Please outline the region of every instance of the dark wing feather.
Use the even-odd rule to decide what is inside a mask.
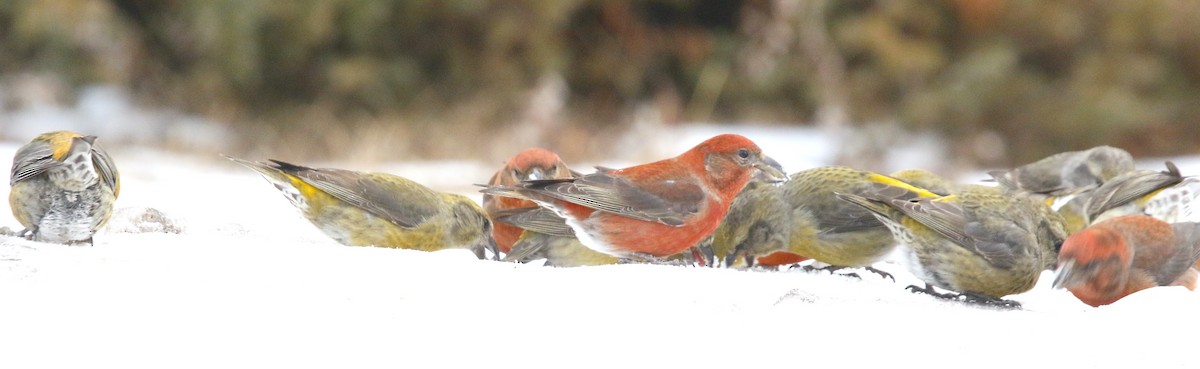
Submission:
[[[417,183],[398,176],[382,174],[367,174],[346,170],[325,168],[315,169],[291,164],[271,159],[278,169],[294,176],[338,199],[360,208],[376,216],[386,219],[400,227],[411,228],[423,223],[427,218],[436,214],[439,210],[431,199],[437,196],[435,192]]]
[[[568,226],[563,218],[559,216],[552,211],[541,207],[530,207],[528,208],[523,208],[499,210],[491,214],[497,222],[501,222],[513,225],[528,230],[540,233],[562,237],[576,237],[573,229]]]
[[[1168,171],[1160,172],[1145,170],[1126,173],[1103,184],[1093,192],[1088,204],[1087,211],[1090,219],[1094,219],[1099,215],[1114,208],[1121,206],[1153,192],[1180,183],[1184,179],[1173,163],[1167,162]]]
[[[680,226],[688,216],[699,212],[705,201],[704,190],[695,183],[666,180],[657,183],[653,192],[641,187],[622,177],[612,175],[608,172],[597,172],[575,179],[541,180],[524,182],[523,187],[550,197],[598,210],[636,219],[661,223],[673,226]]]
[[[53,150],[47,142],[37,141],[24,146],[14,155],[13,165],[10,174],[10,186],[19,182],[39,175],[45,172],[49,169],[60,164],[52,158]]]
[[[1001,218],[969,219],[961,205],[949,202],[921,199],[913,201],[893,200],[891,204],[910,217],[964,248],[980,256],[993,265],[1000,267],[1010,267],[1016,259],[1014,251],[1020,246],[1031,242],[1029,233],[1010,220]]]
[[[912,201],[899,199],[891,199],[887,203],[916,221],[958,244],[969,248],[973,247],[974,240],[964,232],[968,222],[962,208],[957,204],[941,201],[932,201],[932,199],[921,199]]]
[[[99,175],[101,182],[114,191],[114,196],[119,196],[119,174],[115,164],[105,150],[100,146],[98,142],[92,142],[91,150],[93,165]]]

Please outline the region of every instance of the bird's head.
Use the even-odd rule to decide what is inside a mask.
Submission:
[[[1053,284],[1053,288],[1063,288],[1074,291],[1084,290],[1103,295],[1119,293],[1123,288],[1132,263],[1132,256],[1124,238],[1115,230],[1101,226],[1093,226],[1071,235],[1062,244],[1058,259],[1058,272]]]

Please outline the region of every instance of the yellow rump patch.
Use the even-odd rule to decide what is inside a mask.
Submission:
[[[53,151],[52,152],[53,159],[58,160],[62,160],[65,155],[70,149],[74,138],[83,137],[81,134],[70,131],[56,131],[43,134],[37,137],[34,141],[43,141],[48,142]]]

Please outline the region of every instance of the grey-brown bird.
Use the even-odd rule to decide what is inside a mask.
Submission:
[[[1133,158],[1127,151],[1109,146],[1098,146],[1085,150],[1064,152],[1006,171],[993,171],[989,173],[1001,186],[1011,190],[1018,190],[1041,195],[1057,197],[1095,188],[1121,174],[1134,170]]]
[[[91,244],[95,233],[110,220],[115,201],[120,191],[119,173],[112,159],[96,140],[96,136],[86,136],[72,131],[55,131],[40,135],[16,151],[11,173],[9,202],[14,216],[25,229],[17,234],[37,241],[70,244],[82,243]]]
[[[894,195],[867,192],[861,195],[838,193],[838,197],[870,211],[890,229],[902,246],[901,251],[909,271],[926,283],[926,287],[908,286],[915,292],[922,292],[944,298],[962,298],[968,301],[1018,308],[1020,303],[1001,299],[1005,296],[1026,292],[1035,285],[1042,271],[1053,267],[1056,262],[1056,248],[1066,236],[1060,217],[1041,201],[1025,195],[982,186],[962,188],[958,193],[936,198],[899,198]],[[953,291],[958,294],[943,294],[933,291],[933,286]]]

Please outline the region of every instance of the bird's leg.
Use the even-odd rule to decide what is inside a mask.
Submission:
[[[28,240],[34,240],[37,232],[37,227],[29,227],[18,232],[14,235],[16,236],[24,238]]]
[[[879,275],[884,278],[889,278],[894,282],[895,282],[895,278],[889,273],[875,268],[870,266],[866,266],[868,267],[864,267],[864,269]]]

